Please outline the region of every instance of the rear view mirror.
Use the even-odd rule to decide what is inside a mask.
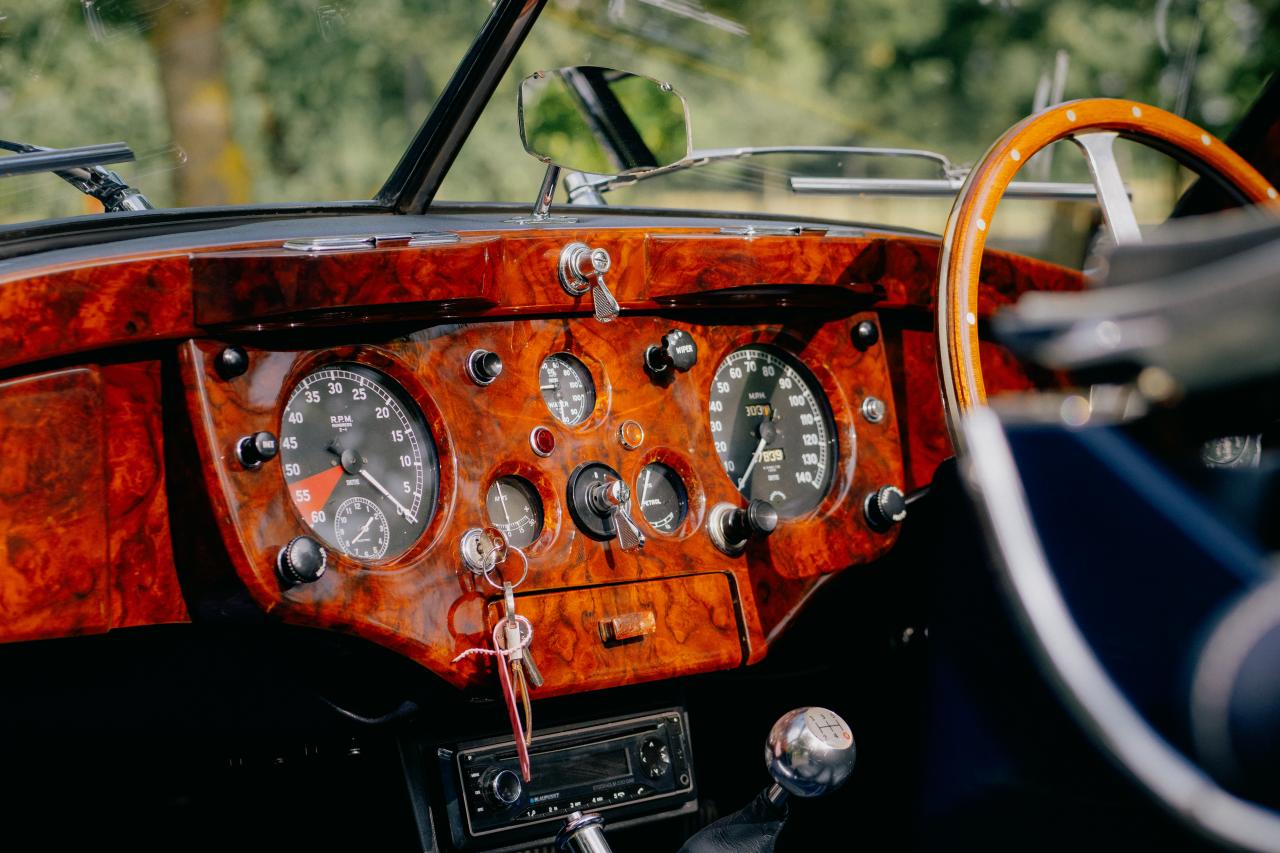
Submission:
[[[578,66],[537,72],[524,80],[519,92],[519,122],[522,141],[529,154],[550,165],[581,172],[610,175],[637,174],[667,167],[688,157],[691,145],[687,105],[682,95],[668,83],[632,73],[603,67]]]

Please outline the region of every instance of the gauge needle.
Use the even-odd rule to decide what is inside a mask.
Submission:
[[[740,491],[751,474],[765,447],[767,439],[762,436],[759,442],[753,453],[747,469],[737,483],[737,487]]]
[[[377,490],[393,503],[401,514],[412,523],[416,523],[416,517],[406,508],[375,478],[365,468],[361,468],[360,475],[366,479]]]
[[[647,500],[647,495],[650,485],[651,472],[647,469],[645,473],[641,498],[640,505],[642,508],[648,505]]]
[[[501,482],[496,483],[499,500],[502,506],[507,525],[510,526],[511,522],[507,506],[507,501],[502,489]]]
[[[352,544],[360,541],[368,530],[374,519],[372,515],[366,522],[357,534],[351,541]]]

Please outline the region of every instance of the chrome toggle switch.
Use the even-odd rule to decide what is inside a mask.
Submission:
[[[631,550],[643,548],[645,541],[644,535],[630,516],[630,507],[631,495],[628,487],[621,479],[595,483],[588,487],[587,496],[591,508],[601,516],[612,517],[616,527],[620,547],[624,550]]]
[[[574,296],[580,296],[591,290],[595,318],[601,322],[610,322],[620,314],[620,306],[606,285],[604,275],[611,269],[611,259],[607,250],[600,248],[593,249],[583,242],[574,242],[565,246],[559,257],[559,280],[565,291]]]

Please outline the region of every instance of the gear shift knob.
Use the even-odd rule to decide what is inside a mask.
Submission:
[[[765,755],[768,769],[775,782],[768,792],[769,800],[780,805],[788,793],[803,797],[817,797],[836,789],[846,781],[855,764],[856,748],[851,730],[842,718],[830,710],[817,707],[805,707],[788,712],[775,723],[768,736]]]

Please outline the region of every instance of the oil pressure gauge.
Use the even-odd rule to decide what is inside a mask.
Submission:
[[[688,509],[687,489],[678,473],[663,463],[654,462],[644,466],[639,473],[633,495],[638,496],[640,511],[645,520],[656,530],[663,533],[674,533],[685,519]]]
[[[509,475],[494,480],[486,495],[486,512],[490,523],[500,530],[510,545],[520,548],[527,548],[537,540],[543,529],[543,504],[536,487],[529,481],[519,476]]]

